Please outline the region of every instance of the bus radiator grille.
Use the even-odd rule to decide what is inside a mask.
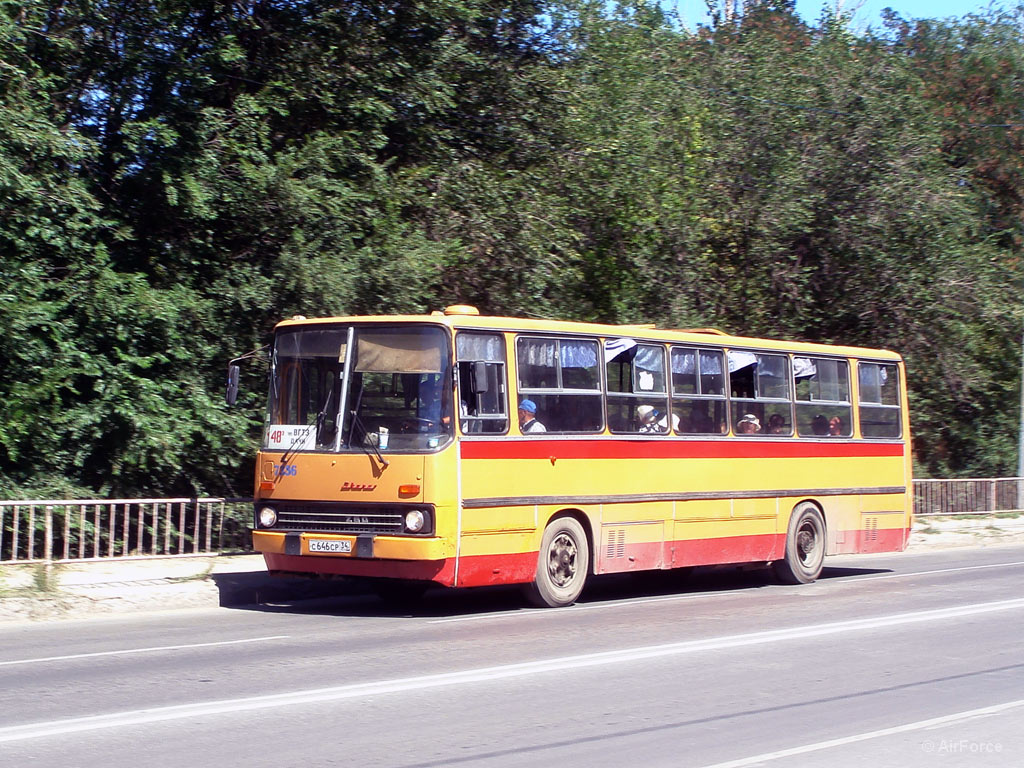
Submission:
[[[277,505],[278,519],[275,529],[280,530],[356,534],[362,533],[383,534],[399,534],[403,532],[403,519],[407,508],[366,506],[352,507],[344,507],[336,505],[304,505],[288,504]]]

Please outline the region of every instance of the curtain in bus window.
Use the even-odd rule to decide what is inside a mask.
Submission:
[[[729,371],[732,373],[757,363],[757,356],[753,353],[743,351],[729,350]]]
[[[662,347],[641,345],[637,349],[634,361],[636,380],[636,387],[634,391],[648,393],[662,393],[666,392],[664,352]]]
[[[560,344],[560,355],[563,368],[573,367],[578,368],[597,368],[597,344],[587,341],[579,341],[563,340]]]
[[[596,342],[590,341],[560,340],[560,359],[562,368],[563,388],[596,390],[600,390],[600,373],[598,367],[598,347]]]
[[[695,349],[672,348],[672,372],[682,374],[693,374],[695,367]],[[702,350],[699,354],[701,375],[722,375],[721,351],[706,351]],[[754,361],[751,355],[751,361],[743,365],[748,365]],[[736,370],[730,364],[730,370]]]
[[[673,394],[697,394],[697,384],[695,372],[696,368],[696,351],[691,349],[671,348],[671,365],[673,384]]]
[[[519,360],[520,364],[537,366],[548,368],[555,368],[557,341],[545,339],[521,339],[519,343]]]
[[[634,339],[628,338],[623,338],[619,339],[609,339],[605,341],[605,358],[608,363],[618,357],[620,354],[636,347],[637,343]]]
[[[797,357],[793,360],[794,366],[794,377],[798,379],[812,377],[816,374],[816,368],[813,359]]]
[[[674,348],[671,350],[673,381],[673,392],[678,395],[683,394],[724,395],[724,383],[722,353],[717,351]],[[699,358],[700,381],[698,389],[695,372]]]
[[[491,334],[478,334],[460,333],[456,339],[457,356],[459,360],[498,362],[504,362],[504,345],[502,337]]]
[[[700,369],[701,393],[705,395],[725,395],[722,359],[722,352],[699,351]]]
[[[638,349],[634,359],[635,365],[642,369],[654,372],[662,373],[664,369],[663,351],[661,347],[647,346],[640,346]]]
[[[441,346],[438,340],[439,333],[428,332],[386,333],[363,330],[357,332],[357,359],[354,370],[361,372],[382,372],[441,373]]]
[[[671,352],[671,365],[673,373],[682,374],[693,374],[695,369],[695,352],[691,349],[673,348]]]
[[[526,388],[558,388],[558,379],[556,357],[557,342],[552,339],[519,339],[517,347],[517,356],[520,386]]]

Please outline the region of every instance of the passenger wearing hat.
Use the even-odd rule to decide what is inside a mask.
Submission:
[[[535,417],[537,406],[531,399],[525,399],[520,402],[518,410],[518,414],[520,429],[523,434],[532,433],[539,433],[546,432],[546,427],[539,421]]]
[[[637,417],[640,423],[639,433],[666,433],[668,430],[668,421],[667,416],[650,405],[642,405],[637,408]],[[678,432],[679,428],[679,417],[673,413],[672,417],[673,426]]]
[[[749,434],[761,432],[761,425],[758,418],[753,414],[745,414],[739,421],[736,426],[736,433],[741,434]]]

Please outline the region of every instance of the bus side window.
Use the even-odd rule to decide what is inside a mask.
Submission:
[[[517,340],[518,391],[520,398],[529,399],[537,406],[536,419],[545,426],[546,432],[583,433],[601,432],[604,422],[604,411],[601,384],[601,362],[598,340],[590,338],[564,338],[519,336]]]
[[[628,338],[606,339],[605,346],[605,358],[608,416],[609,429],[614,433],[669,434],[671,422],[678,427],[679,419],[677,415],[669,414],[664,346],[640,343]]]
[[[723,351],[672,346],[671,353],[672,391],[673,413],[677,431],[684,434],[723,434],[728,428],[724,378]]]
[[[902,433],[902,423],[899,386],[899,372],[896,364],[858,362],[859,402],[858,412],[862,436],[870,438],[899,438]]]
[[[729,350],[728,358],[733,430],[735,434],[759,434],[793,435],[790,361],[787,355],[735,350]]]
[[[852,437],[852,406],[850,400],[848,361],[828,358],[798,356],[793,358],[797,411],[797,431],[800,436],[823,437]]]
[[[459,418],[462,431],[467,434],[484,433],[496,434],[508,432],[508,421],[504,338],[498,334],[460,332],[456,338],[457,369],[458,375]]]

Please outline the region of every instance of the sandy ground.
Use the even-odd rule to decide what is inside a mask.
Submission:
[[[1024,517],[1014,518],[999,518],[985,517],[974,519],[929,518],[916,520],[911,538],[909,550],[914,551],[949,548],[985,546],[999,544],[1024,543]]]

